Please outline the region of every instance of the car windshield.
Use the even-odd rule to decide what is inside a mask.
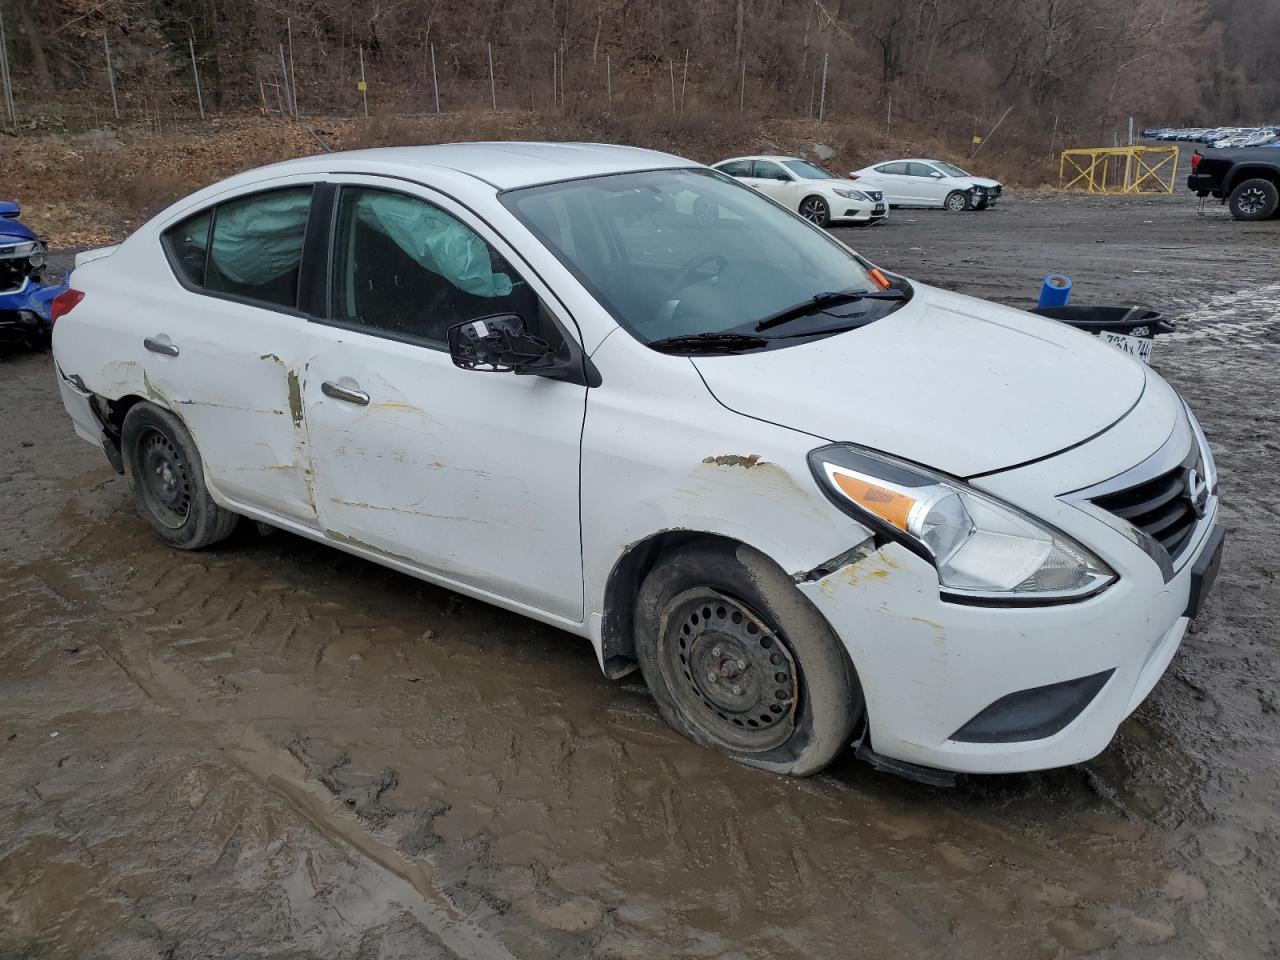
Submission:
[[[952,164],[941,161],[931,161],[934,166],[950,177],[966,177],[971,176],[967,172]]]
[[[754,332],[755,324],[832,292],[879,290],[862,261],[828,235],[727,176],[708,169],[670,169],[603,176],[508,191],[501,196],[503,204],[543,242],[627,331],[644,343],[678,337]],[[889,303],[866,301],[865,311],[892,309]]]
[[[800,160],[787,160],[782,163],[800,178],[813,180],[840,179],[837,175],[815,164]]]

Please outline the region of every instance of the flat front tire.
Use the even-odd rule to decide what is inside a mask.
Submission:
[[[121,426],[121,445],[125,472],[137,509],[161,540],[178,549],[196,550],[225,539],[235,528],[238,517],[214,502],[205,483],[202,459],[191,435],[180,419],[168,410],[144,401],[130,408]]]
[[[826,621],[777,566],[749,547],[718,543],[694,544],[679,548],[659,560],[643,582],[636,602],[636,647],[641,670],[664,719],[687,738],[745,764],[788,775],[805,776],[820,771],[845,749],[864,711],[861,689],[846,652]]]

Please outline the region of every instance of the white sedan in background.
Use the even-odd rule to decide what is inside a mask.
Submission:
[[[953,211],[980,209],[994,205],[1002,193],[1002,185],[994,179],[976,177],[945,161],[925,159],[908,159],[882,162],[850,173],[849,179],[865,187],[882,191],[890,206],[937,207]]]
[[[780,156],[754,156],[728,159],[715,164],[714,168],[746,184],[820,226],[839,221],[868,225],[881,221],[887,213],[887,206],[880,190],[850,182],[817,165],[799,158]]]
[[[53,349],[61,395],[75,430],[127,478],[138,511],[163,542],[183,550],[215,545],[248,517],[584,636],[610,678],[640,668],[662,717],[690,739],[764,770],[801,775],[818,771],[850,745],[875,765],[937,783],[954,771],[999,772],[1069,765],[1100,752],[1165,671],[1214,576],[1222,548],[1215,463],[1194,415],[1157,372],[1064,324],[885,274],[828,234],[721,174],[676,156],[606,145],[506,143],[394,148],[308,157],[236,175],[171,205],[117,247],[80,253],[68,289],[53,302]]]

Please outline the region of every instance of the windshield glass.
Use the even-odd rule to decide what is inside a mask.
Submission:
[[[970,176],[967,172],[952,164],[945,162],[936,160],[931,163],[949,177],[965,177]]]
[[[835,179],[840,179],[837,175],[815,164],[800,160],[787,160],[782,163],[799,177],[812,180]]]
[[[501,198],[506,207],[544,243],[626,330],[644,343],[699,334],[752,331],[757,323],[826,292],[878,289],[860,260],[820,230],[723,174],[706,169],[673,169],[613,175],[508,191]]]

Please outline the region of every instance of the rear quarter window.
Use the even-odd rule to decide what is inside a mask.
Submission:
[[[170,228],[163,234],[162,241],[173,268],[187,284],[196,287],[204,287],[210,227],[212,223],[212,211],[205,211],[189,218]]]

